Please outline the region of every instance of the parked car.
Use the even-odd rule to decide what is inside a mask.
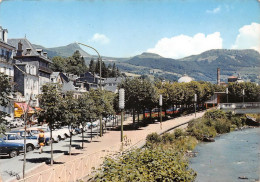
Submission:
[[[35,139],[35,136],[38,141],[38,136],[40,132],[39,128],[35,127],[30,127],[32,128],[27,128],[26,131],[31,133],[33,137],[30,139]],[[50,139],[48,132],[45,136],[45,145],[49,145]],[[23,129],[20,130],[25,131]]]
[[[32,132],[34,134],[38,136],[38,135],[40,132],[40,130],[43,130],[44,132],[45,138],[49,138],[50,140],[50,129],[47,127],[31,127],[26,130],[28,130]],[[58,135],[56,134],[58,133],[52,132],[52,138],[54,142],[58,142],[60,139]]]
[[[0,137],[0,155],[10,155],[8,156],[12,158],[15,157],[21,153],[22,153],[24,149],[24,145],[19,143],[12,143],[6,142],[2,139]]]
[[[20,119],[16,118],[17,119],[10,120],[9,123],[10,128],[13,128],[20,127],[24,126],[24,121]]]
[[[24,138],[26,135],[26,139],[30,139],[37,140],[38,138],[39,137],[31,133],[31,131],[27,131],[25,135],[24,129],[20,129],[22,130],[18,130],[10,131],[10,133],[16,133],[22,137]]]
[[[16,133],[6,133],[3,138],[4,141],[5,139],[5,142],[14,143],[12,142],[17,143],[23,144],[24,142],[24,138],[23,138],[19,135]],[[26,151],[28,152],[34,150],[35,148],[39,148],[38,142],[37,140],[27,139],[26,142]]]

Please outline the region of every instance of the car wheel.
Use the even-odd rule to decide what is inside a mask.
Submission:
[[[9,153],[10,158],[16,157],[18,155],[18,151],[14,150]]]
[[[34,149],[35,148],[31,145],[28,145],[26,149],[27,152],[33,151]]]

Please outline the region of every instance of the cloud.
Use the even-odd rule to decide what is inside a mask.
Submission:
[[[219,12],[220,12],[221,8],[219,7],[216,8],[212,10],[206,10],[206,13],[215,14]]]
[[[103,34],[95,33],[92,38],[91,40],[92,42],[96,42],[102,44],[107,44],[111,41],[110,40],[107,36]]]
[[[254,49],[260,52],[260,24],[254,22],[249,25],[246,25],[240,28],[239,30],[239,34],[237,35],[235,43],[232,46],[233,49]]]
[[[154,48],[151,48],[146,51],[148,52],[155,53],[165,57],[172,58],[181,58],[192,55],[197,54],[199,54],[205,51],[212,49],[221,49],[222,47],[222,40],[221,36],[219,32],[215,32],[215,33],[207,35],[200,33],[197,34],[192,37],[185,35],[180,35],[169,38],[163,38],[157,42],[157,43]]]

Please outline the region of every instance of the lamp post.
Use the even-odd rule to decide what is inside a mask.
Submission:
[[[227,102],[228,104],[228,93],[229,95],[228,86],[226,89]]]
[[[121,142],[123,142],[123,112],[125,105],[125,91],[122,87],[120,90],[119,88],[119,107],[121,110]]]
[[[100,81],[99,79],[100,90],[102,90],[101,75],[101,68],[102,60],[100,55],[98,51],[94,48],[88,45],[81,43],[77,42],[77,44],[85,46],[94,50],[98,55],[98,60],[100,63]],[[100,138],[102,135],[102,113],[100,116]]]
[[[85,46],[94,50],[98,55],[98,60],[100,63],[100,80],[99,85],[100,83],[100,90],[102,88],[101,79],[101,68],[102,60],[100,55],[98,51],[94,48],[88,45],[81,43],[77,42],[77,44],[79,44]]]
[[[159,99],[160,113],[160,127],[162,130],[162,96],[160,93]]]
[[[195,118],[196,116],[196,108],[197,98],[197,94],[195,94],[194,97],[195,110]]]

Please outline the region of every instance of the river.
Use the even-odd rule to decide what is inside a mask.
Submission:
[[[232,182],[241,181],[245,182],[250,181],[259,181],[260,167],[260,127],[257,128],[254,128],[237,131],[234,131],[230,133],[221,135],[215,138],[216,141],[211,143],[201,143],[195,148],[195,152],[198,152],[197,156],[190,159],[190,167],[196,171],[198,175],[195,182]],[[243,175],[249,179],[238,179],[238,177],[242,177]]]

